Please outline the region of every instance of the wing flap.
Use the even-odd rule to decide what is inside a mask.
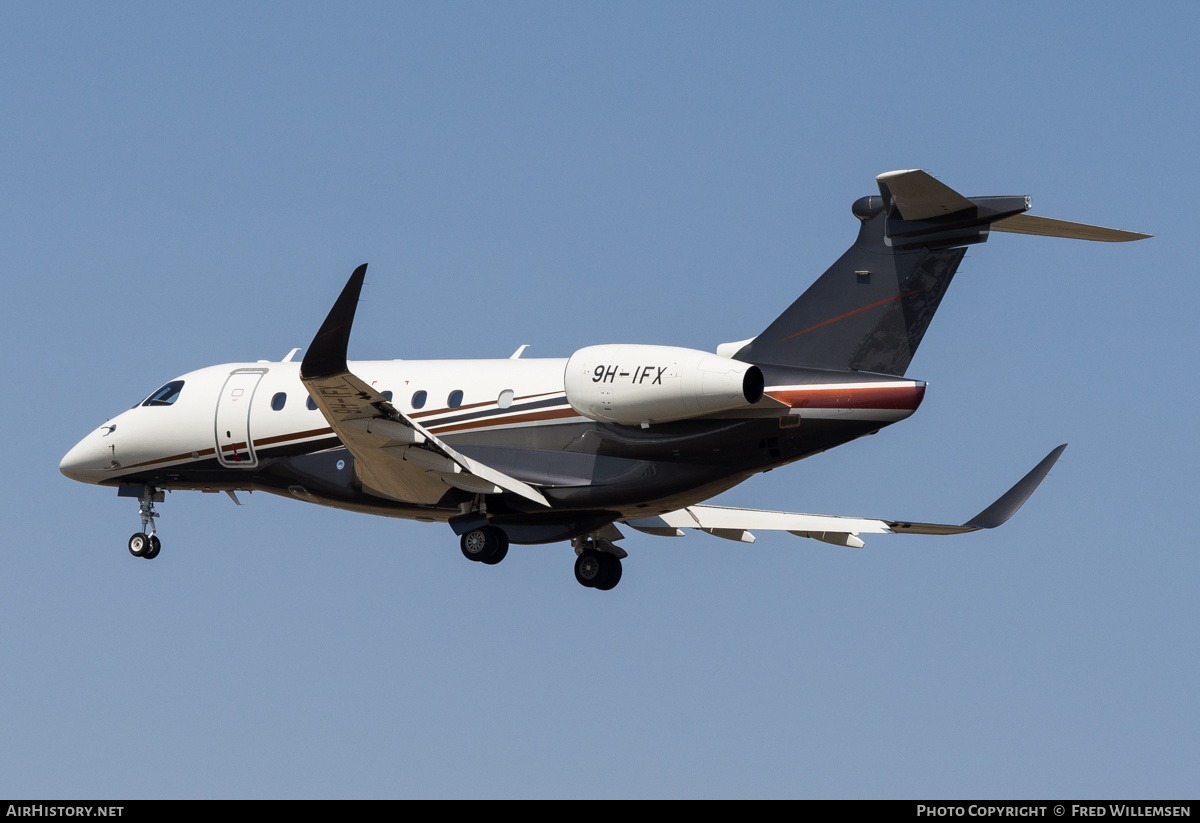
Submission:
[[[807,537],[839,545],[861,548],[864,543],[856,537],[861,533],[892,533],[890,526],[883,521],[867,519],[701,505],[697,505],[651,517],[630,519],[623,522],[640,531],[663,536],[682,536],[681,529],[696,529],[734,542],[754,543],[755,539],[751,529],[771,531],[786,531],[800,537]]]

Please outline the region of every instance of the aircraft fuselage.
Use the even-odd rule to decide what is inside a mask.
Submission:
[[[523,481],[536,484],[551,504],[552,512],[511,493],[489,499],[489,514],[506,522],[513,542],[549,542],[623,517],[663,512],[704,500],[754,474],[832,448],[911,415],[922,399],[925,384],[904,378],[819,370],[766,368],[770,383],[761,404],[734,411],[648,426],[615,424],[588,419],[571,407],[564,392],[565,359],[508,359],[467,361],[352,361],[352,370],[406,414],[460,452]],[[301,384],[298,362],[261,362],[218,365],[190,372],[167,384],[179,386],[170,403],[151,398],[110,420],[82,440],[62,461],[62,472],[76,480],[103,485],[149,486],[167,490],[256,490],[361,512],[434,521],[450,520],[475,496],[469,490],[451,488],[435,504],[417,504],[382,494],[359,477],[354,461]]]

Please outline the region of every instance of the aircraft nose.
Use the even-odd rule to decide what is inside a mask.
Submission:
[[[59,471],[68,478],[84,483],[96,483],[103,477],[113,458],[110,450],[103,442],[103,435],[108,427],[103,427],[100,431],[91,433],[76,444],[60,461]]]

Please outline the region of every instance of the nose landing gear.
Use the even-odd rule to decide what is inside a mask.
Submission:
[[[128,547],[131,554],[136,557],[140,557],[146,559],[153,559],[158,556],[161,549],[161,543],[158,537],[154,535],[150,535],[140,532],[135,534],[129,539]]]
[[[142,530],[131,536],[128,542],[128,548],[131,555],[146,559],[153,559],[157,557],[161,549],[161,543],[156,533],[154,520],[161,515],[154,510],[154,503],[163,501],[164,493],[155,489],[151,486],[144,486],[139,501],[139,513],[141,520]]]

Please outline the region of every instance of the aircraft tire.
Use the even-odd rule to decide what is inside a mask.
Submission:
[[[479,560],[485,553],[487,546],[486,534],[483,529],[474,529],[463,534],[460,539],[460,547],[464,557],[474,562]]]
[[[577,558],[575,565],[575,574],[577,581],[582,585],[589,588],[599,588],[605,584],[611,576],[611,566],[607,563],[604,554],[591,549],[585,549]]]
[[[496,545],[490,556],[480,559],[480,562],[489,565],[495,565],[499,563],[506,557],[509,546],[509,542],[506,534],[501,529],[493,527],[486,527],[487,531],[494,532],[494,537]]]
[[[508,542],[505,534],[499,529],[489,526],[485,526],[478,529],[474,529],[463,534],[460,540],[460,547],[464,556],[469,560],[491,564],[499,563],[506,554]]]
[[[153,559],[157,557],[161,549],[161,541],[154,534],[148,537],[148,547],[144,552],[142,556],[145,559]]]
[[[149,539],[146,534],[139,532],[131,536],[128,542],[128,548],[131,555],[135,557],[144,557],[146,552],[150,547]]]
[[[620,580],[622,575],[622,563],[620,558],[614,555],[605,553],[601,555],[603,560],[609,567],[607,577],[603,583],[599,583],[594,586],[597,590],[607,591],[616,587]]]

